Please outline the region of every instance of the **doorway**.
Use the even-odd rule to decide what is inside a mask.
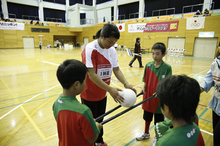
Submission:
[[[168,38],[168,43],[167,48],[183,49],[185,49],[185,38],[180,38],[182,37],[178,38],[180,37],[176,37],[174,38]]]
[[[23,37],[23,48],[26,49],[31,49],[35,48],[34,45],[34,37]]]
[[[214,59],[212,58],[215,58],[215,55],[217,43],[218,39],[216,38],[195,38],[194,49],[194,51],[193,56],[196,57],[210,58]]]
[[[84,37],[83,40],[83,44],[86,45],[89,43],[89,38],[88,37]]]

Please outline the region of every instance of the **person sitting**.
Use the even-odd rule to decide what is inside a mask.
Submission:
[[[200,10],[197,10],[196,15],[201,15],[201,14]]]
[[[204,15],[207,16],[209,15],[209,10],[205,9],[204,11]]]
[[[40,25],[38,20],[35,25]]]

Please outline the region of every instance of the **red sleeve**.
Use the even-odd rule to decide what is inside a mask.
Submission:
[[[197,141],[197,146],[205,146],[203,138],[201,134],[201,131]]]
[[[198,123],[198,116],[196,120],[196,125],[199,126]],[[201,134],[201,133],[200,132],[200,134]]]
[[[85,138],[85,139],[89,139],[95,136],[95,135],[91,126],[89,122],[86,118],[86,116],[85,118],[82,114],[79,119],[80,122],[80,126],[83,134]]]

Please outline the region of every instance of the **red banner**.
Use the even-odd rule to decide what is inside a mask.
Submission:
[[[147,23],[144,29],[144,32],[164,32],[177,31],[178,29],[178,27],[179,21],[169,21],[167,22],[161,22],[151,23]]]

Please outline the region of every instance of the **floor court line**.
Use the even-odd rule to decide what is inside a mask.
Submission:
[[[4,118],[4,117],[8,115],[19,107],[26,103],[27,102],[42,94],[47,91],[49,91],[49,90],[54,88],[60,85],[60,84],[57,85],[52,87],[36,95],[22,103],[17,106],[2,116],[1,115],[0,120]]]
[[[35,93],[31,94],[18,97],[12,98],[7,99],[3,100],[0,101],[1,102],[12,100],[26,97],[34,95],[41,93],[42,92],[37,92],[39,93]],[[49,92],[59,90],[63,89],[61,88],[57,88],[59,89],[53,89],[55,90],[46,91]],[[45,93],[46,93],[46,92],[45,92]]]

